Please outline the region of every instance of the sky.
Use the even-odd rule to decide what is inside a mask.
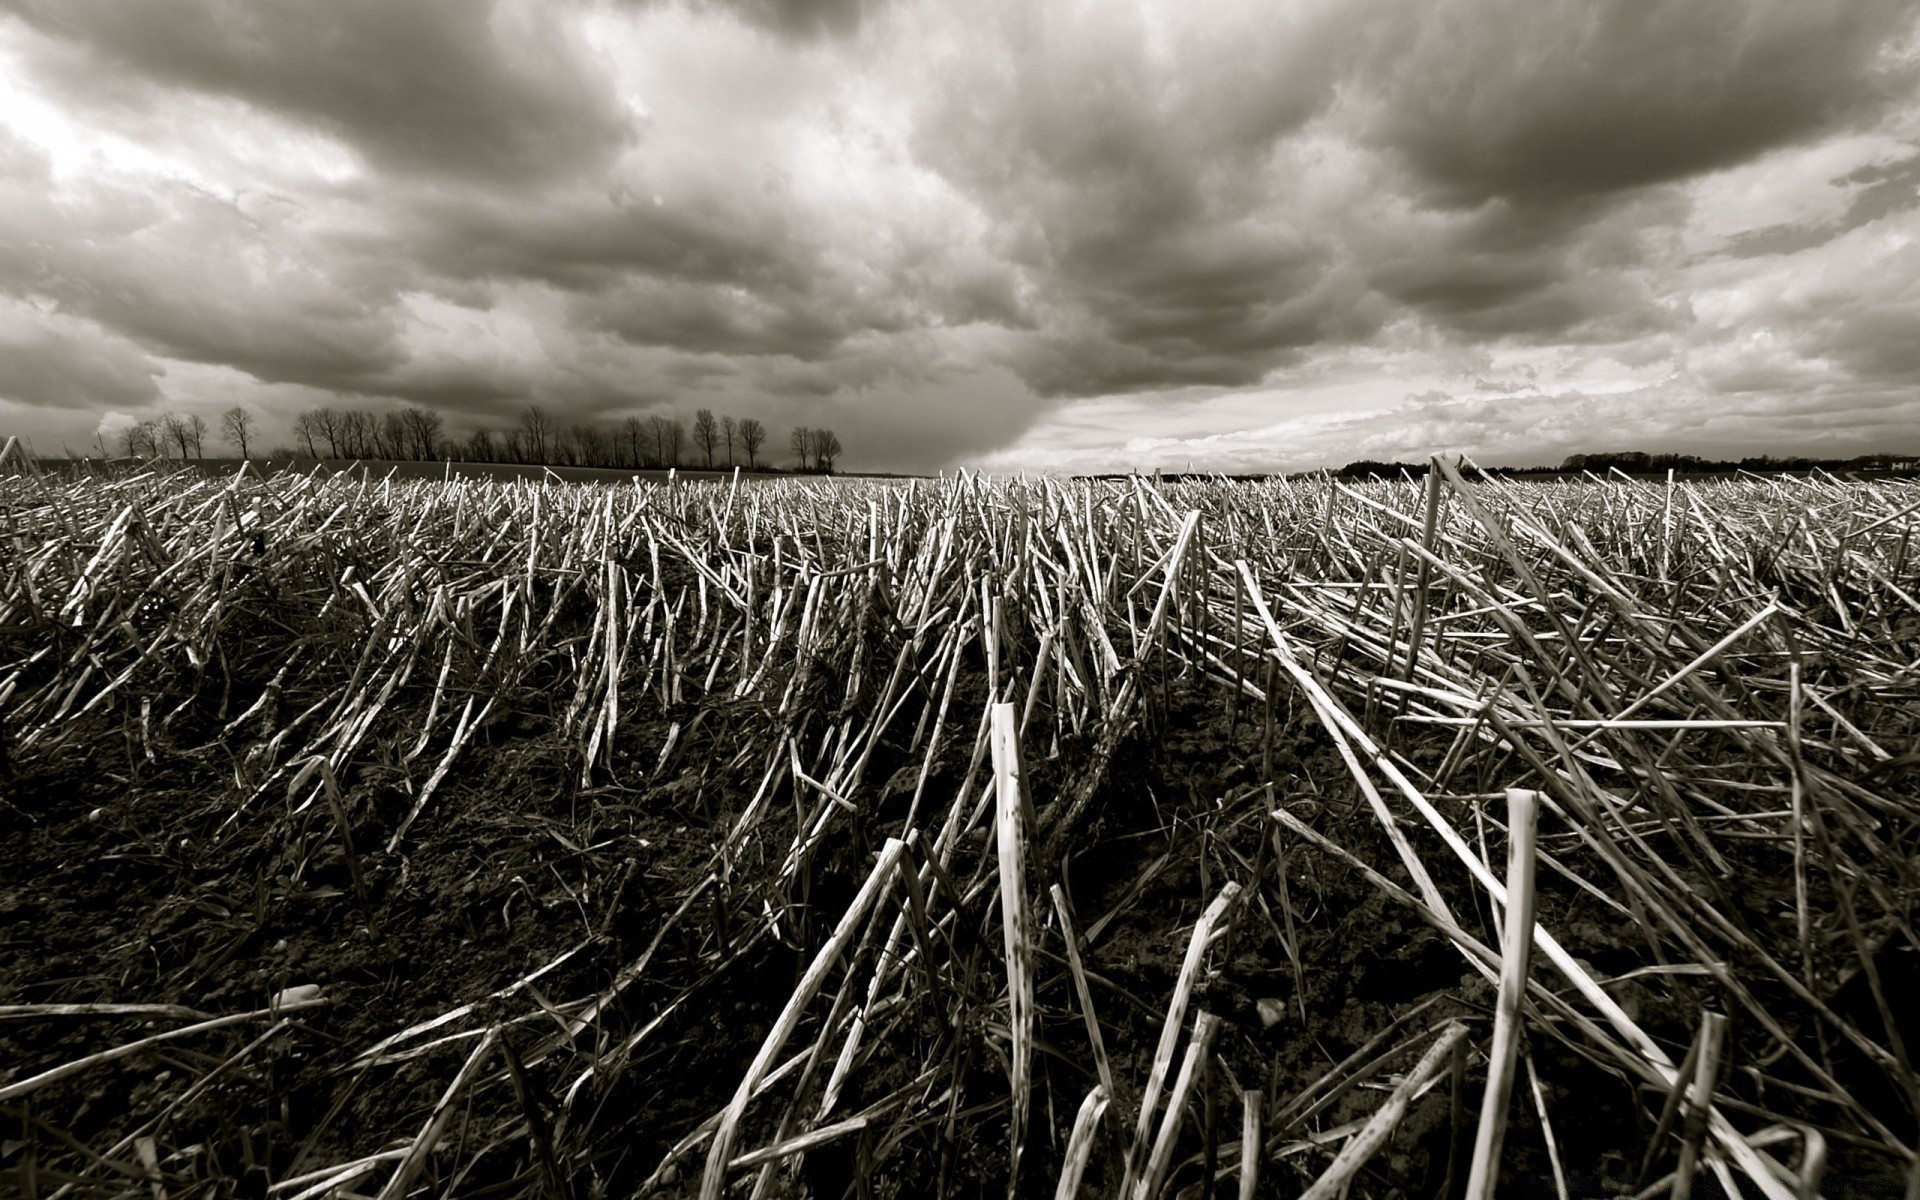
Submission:
[[[1920,451],[1920,27],[1912,0],[1013,0],[0,0],[0,432],[78,453],[155,414],[250,408],[276,443],[302,408],[434,406],[455,432],[508,425],[531,403],[570,423],[709,409],[767,424],[834,428],[852,470],[1276,470],[1461,451],[1490,466],[1626,448],[1723,456]]]

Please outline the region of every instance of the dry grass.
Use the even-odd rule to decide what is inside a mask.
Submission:
[[[1729,1187],[1783,1199],[1807,1191],[1827,1149],[1894,1177],[1912,1170],[1915,1078],[1885,966],[1913,936],[1920,631],[1912,555],[1920,487],[1749,477],[1667,487],[1621,478],[1538,484],[1469,480],[1451,468],[1399,484],[992,481],[588,486],[170,474],[0,479],[9,564],[0,585],[0,712],[14,768],[110,760],[132,794],[171,761],[219,782],[192,824],[202,855],[250,856],[264,881],[257,934],[338,865],[352,882],[327,911],[367,921],[425,861],[422,830],[444,830],[509,753],[528,713],[562,764],[533,806],[572,853],[546,911],[576,914],[559,952],[368,1038],[324,1049],[331,1111],[394,1112],[385,1130],[287,1132],[264,1180],[275,1197],[378,1193],[591,1195],[609,1185],[773,1195],[822,1186],[822,1155],[840,1154],[853,1193],[993,1187],[1023,1194],[1195,1194],[1199,1180],[1243,1180],[1242,1195],[1404,1189],[1374,1157],[1414,1105],[1460,1114],[1494,1027],[1466,984],[1437,992],[1358,1052],[1284,1088],[1276,1036],[1309,1054],[1308,977],[1338,965],[1302,959],[1316,917],[1297,890],[1334,872],[1436,931],[1468,975],[1501,979],[1500,911],[1532,912],[1496,874],[1509,788],[1539,795],[1537,965],[1504,981],[1532,1073],[1548,1051],[1616,1084],[1615,1108],[1663,1131],[1618,1149],[1650,1170],[1696,1159]],[[207,1153],[132,1110],[97,1144],[65,1133],[73,1097],[50,1086],[163,1036],[204,1045],[156,1097],[176,1099],[204,1074],[251,1071],[207,1034],[365,1036],[347,985],[214,1020],[190,992],[225,968],[205,962],[117,995],[102,981],[0,1010],[8,1024],[71,1021],[93,1002],[91,1055],[19,1064],[0,1086],[23,1132],[1,1162],[14,1185],[75,1196],[223,1185]],[[1222,728],[1240,782],[1185,806],[1171,823],[1117,807],[1116,763],[1153,749],[1195,711]],[[1199,881],[1190,901],[1144,915],[1122,902],[1075,930],[1073,868],[1147,834]],[[1228,999],[1250,957],[1297,981],[1276,1034]],[[1180,965],[1165,996],[1143,996],[1111,938],[1143,930]],[[1728,1070],[1696,1070],[1673,1037],[1709,1009],[1729,1015]],[[732,1074],[696,1079],[659,1072],[665,1042],[707,1036]],[[635,847],[648,808],[697,827],[670,863]],[[1344,779],[1277,763],[1275,741],[1302,723]],[[716,1104],[628,1119],[636,1078]],[[406,1111],[352,1107],[404,1071],[438,1086]],[[639,904],[652,934],[638,954],[608,931]],[[722,1003],[744,972],[763,983],[789,969],[777,995]],[[1599,921],[1613,937],[1606,971],[1575,950]],[[176,836],[157,815],[116,825],[119,840]],[[1550,1129],[1539,1075],[1515,1104]],[[638,1121],[662,1149],[629,1162]],[[37,796],[17,789],[8,811],[32,822]],[[1421,1143],[1465,1152],[1460,1129]]]

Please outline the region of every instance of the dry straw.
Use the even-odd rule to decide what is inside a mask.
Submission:
[[[701,1168],[701,1195],[789,1189],[829,1153],[875,1174],[925,1163],[929,1190],[983,1168],[963,1148],[1005,1147],[989,1186],[1150,1194],[1225,1163],[1246,1196],[1337,1185],[1374,1195],[1368,1156],[1470,1039],[1491,1061],[1471,1194],[1490,1189],[1520,1046],[1543,1127],[1557,1061],[1583,1061],[1672,1108],[1646,1164],[1677,1159],[1676,1194],[1696,1163],[1776,1200],[1807,1192],[1827,1155],[1903,1175],[1913,1159],[1899,1120],[1850,1081],[1920,1096],[1883,964],[1920,884],[1910,859],[1920,607],[1913,581],[1920,484],[1808,478],[1494,480],[1452,461],[1399,481],[946,479],[618,486],[49,467],[0,449],[0,713],[12,763],[35,772],[110,754],[133,783],[196,771],[178,812],[98,813],[101,841],[163,858],[192,838],[196,886],[256,889],[260,862],[277,864],[268,907],[356,922],[484,815],[541,869],[477,877],[491,936],[559,921],[537,955],[338,1047],[305,1033],[305,1009],[207,1003],[254,927],[246,906],[187,908],[177,991],[100,989],[0,1011],[7,1024],[81,1021],[86,1050],[28,1064],[0,1098],[47,1097],[160,1044],[195,1048],[164,1100],[206,1104],[211,1081],[250,1082],[261,1025],[317,1057],[313,1080],[341,1110],[405,1070],[431,1083],[390,1128],[338,1127],[279,1156],[273,1196],[320,1196],[380,1176],[390,1196],[469,1179],[579,1189],[666,1111],[636,1097],[729,979],[790,955],[807,967],[730,1029],[719,1102],[653,1131],[658,1161],[623,1164],[615,1187],[664,1187]],[[1489,1037],[1402,1010],[1349,1058],[1262,1086],[1272,1049],[1235,1021],[1212,1021],[1212,980],[1250,945],[1309,981],[1328,913],[1302,892],[1324,866],[1426,923],[1500,991]],[[1204,796],[1149,792],[1158,755],[1217,717],[1242,776]],[[144,1120],[107,1156],[45,1142],[39,1160],[93,1186],[130,1147],[177,1175],[187,1122]],[[1709,1007],[1740,1031],[1737,1071],[1673,1058]],[[1622,930],[1619,976],[1602,976],[1571,949],[1575,903]],[[1167,993],[1153,994],[1128,957],[1185,950]],[[1209,1115],[1228,1072],[1243,1099],[1238,1150]],[[1288,745],[1325,746],[1339,779],[1286,766]],[[1095,886],[1084,863],[1134,854],[1133,877]],[[1728,899],[1743,893],[1779,900],[1781,921],[1748,920]],[[1621,998],[1636,988],[1687,1024],[1664,1030]],[[1322,1017],[1302,994],[1281,1005],[1306,1037]],[[1385,1096],[1336,1135],[1335,1104]],[[1505,879],[1482,852],[1505,836]]]

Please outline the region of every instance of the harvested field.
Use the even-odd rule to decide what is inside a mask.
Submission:
[[[7,564],[0,591],[0,1191],[35,1196],[942,1196],[1483,1195],[1899,1195],[1915,1174],[1915,900],[1920,893],[1920,484],[1806,479],[1491,481],[1446,469],[1400,483],[985,480],[588,485],[176,473],[0,477]]]

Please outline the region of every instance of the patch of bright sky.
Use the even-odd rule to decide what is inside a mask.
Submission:
[[[973,463],[990,470],[1097,471],[1121,431],[1131,432],[1118,459],[1137,469],[1253,471],[1335,465],[1351,457],[1353,431],[1375,424],[1384,429],[1399,425],[1412,398],[1470,394],[1489,389],[1517,396],[1574,392],[1597,397],[1638,393],[1672,378],[1675,364],[1666,356],[1631,364],[1598,352],[1527,346],[1486,350],[1474,356],[1471,368],[1458,357],[1414,351],[1395,353],[1364,351],[1333,355],[1277,375],[1263,386],[1224,392],[1202,390],[1110,396],[1068,403],[1054,410],[1014,443]]]
[[[1739,234],[1783,226],[1814,226],[1836,221],[1845,213],[1856,187],[1837,184],[1836,180],[1861,167],[1886,163],[1912,154],[1914,147],[1896,137],[1876,132],[1784,149],[1742,165],[1702,177],[1687,186],[1692,203],[1684,236],[1688,250],[1708,253]]]
[[[0,122],[47,152],[56,182],[81,182],[104,175],[179,182],[231,199],[253,186],[294,184],[313,181],[336,185],[360,176],[359,159],[338,142],[235,101],[176,92],[167,94],[165,105],[137,114],[137,127],[122,131],[89,121],[36,92],[24,40],[36,36],[17,26],[0,23]]]
[[[62,182],[99,171],[102,166],[129,173],[177,174],[186,168],[136,142],[88,128],[32,89],[29,61],[21,41],[31,35],[16,26],[0,22],[0,122],[47,153],[56,180]]]

